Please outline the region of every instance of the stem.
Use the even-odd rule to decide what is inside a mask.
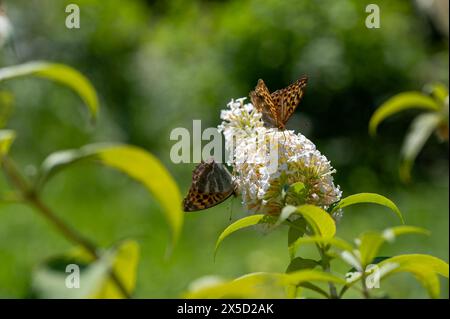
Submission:
[[[362,280],[362,293],[364,297],[364,298],[369,299],[371,298],[369,292],[369,290],[366,284],[366,276],[364,271],[363,269]]]
[[[331,273],[331,268],[329,260],[327,256],[326,255],[326,250],[321,247],[317,244],[315,245],[318,249],[322,262],[322,267],[325,272]],[[339,297],[336,287],[333,282],[328,282],[330,293],[330,298],[333,299],[338,299]]]
[[[91,241],[66,224],[63,220],[53,213],[51,209],[43,203],[34,190],[30,187],[28,183],[22,176],[12,161],[6,156],[2,156],[1,163],[5,174],[13,185],[18,189],[22,196],[24,201],[34,208],[39,213],[70,241],[75,244],[79,245],[85,249],[96,261],[100,258],[97,246]],[[112,268],[109,273],[110,277],[125,298],[131,298],[130,294],[129,294],[121,281]]]

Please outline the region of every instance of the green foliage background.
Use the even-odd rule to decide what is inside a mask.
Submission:
[[[414,111],[393,117],[382,124],[377,139],[371,139],[367,132],[369,118],[377,107],[390,96],[405,90],[419,90],[426,82],[439,81],[448,84],[448,37],[440,32],[434,21],[410,1],[376,1],[381,9],[381,29],[368,29],[364,26],[366,2],[360,1],[223,1],[15,0],[4,1],[14,28],[14,51],[8,45],[0,51],[0,66],[41,59],[67,63],[90,77],[100,96],[102,106],[97,126],[90,125],[85,109],[71,107],[82,103],[76,95],[49,82],[26,78],[1,85],[15,93],[15,109],[9,127],[19,132],[11,152],[30,176],[48,153],[93,142],[120,141],[144,147],[159,157],[175,177],[183,192],[188,190],[193,164],[171,164],[169,132],[176,127],[192,128],[192,119],[201,119],[203,127],[217,126],[220,112],[231,98],[246,96],[259,78],[263,78],[271,90],[285,86],[303,73],[310,77],[304,100],[287,126],[309,137],[337,168],[336,181],[347,195],[358,192],[375,192],[387,195],[400,207],[408,224],[431,229],[432,237],[401,238],[381,252],[386,256],[397,251],[431,254],[448,261],[449,243],[448,214],[448,144],[440,144],[433,137],[416,160],[413,184],[403,186],[398,179],[399,148]],[[244,215],[238,201],[187,216],[180,242],[169,261],[164,258],[169,232],[160,208],[140,185],[117,173],[86,164],[75,167],[55,177],[47,187],[44,197],[60,216],[102,245],[108,246],[122,238],[136,238],[141,248],[136,297],[178,297],[191,281],[201,276],[213,274],[231,278],[253,271],[281,271],[288,263],[285,232],[276,231],[267,235],[253,231],[244,231],[226,240],[214,263],[213,254],[216,237],[230,222],[230,208],[234,219]],[[43,258],[66,250],[70,245],[27,207],[1,205],[0,210],[0,297],[28,297],[31,271]],[[350,239],[366,229],[381,229],[399,222],[378,206],[347,208],[338,229],[339,236]],[[407,275],[399,275],[382,284],[392,297],[426,297],[425,292]],[[65,27],[65,5],[76,2],[81,8],[81,30],[70,30]],[[448,298],[448,282],[443,281],[443,295]],[[303,254],[315,256],[312,248]],[[0,187],[7,183],[1,176]]]

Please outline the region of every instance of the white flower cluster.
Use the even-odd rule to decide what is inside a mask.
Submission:
[[[232,166],[239,192],[242,196],[244,206],[251,212],[278,215],[285,205],[313,204],[325,208],[338,201],[342,195],[339,187],[334,185],[332,175],[335,171],[326,157],[321,154],[313,143],[301,134],[296,134],[291,130],[281,131],[275,128],[266,128],[261,119],[262,115],[250,103],[244,104],[245,97],[228,103],[228,109],[221,112],[222,124],[217,128],[224,134],[226,151],[228,152],[227,163]],[[299,189],[292,190],[292,185],[301,185]]]

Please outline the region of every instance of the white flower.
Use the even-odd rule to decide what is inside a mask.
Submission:
[[[244,104],[245,97],[228,103],[229,109],[222,111],[221,115],[222,123],[219,127],[219,131],[223,132],[225,139],[225,145],[228,153],[227,162],[233,169],[238,189],[242,196],[244,206],[251,212],[278,215],[283,207],[287,205],[314,204],[325,209],[340,199],[341,193],[339,187],[334,185],[332,175],[335,171],[326,157],[319,152],[311,141],[301,134],[296,134],[291,130],[281,131],[275,128],[266,128],[261,118],[261,113],[256,110],[252,104]],[[301,194],[291,192],[289,186],[300,181],[304,187]]]

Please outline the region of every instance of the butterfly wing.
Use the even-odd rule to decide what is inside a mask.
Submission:
[[[184,211],[189,212],[201,210],[209,208],[219,204],[235,193],[235,185],[232,177],[228,170],[222,164],[212,161],[207,163],[201,162],[196,168],[193,173],[193,181],[190,189],[186,197],[183,202]]]
[[[277,113],[279,114],[279,120],[282,124],[284,126],[287,122],[295,110],[298,105],[304,94],[304,89],[307,83],[307,77],[302,77],[292,84],[285,88],[276,91],[271,94],[271,98],[273,102],[277,109]]]
[[[228,192],[218,193],[203,193],[196,188],[192,186],[187,196],[183,202],[183,207],[185,212],[190,212],[202,210],[210,208],[217,205],[221,203],[234,194],[234,189]]]
[[[270,127],[278,127],[277,123],[278,123],[277,109],[276,108],[269,91],[263,80],[259,79],[254,91],[250,91],[250,96],[252,103],[258,111],[262,113],[262,119],[265,124]]]

